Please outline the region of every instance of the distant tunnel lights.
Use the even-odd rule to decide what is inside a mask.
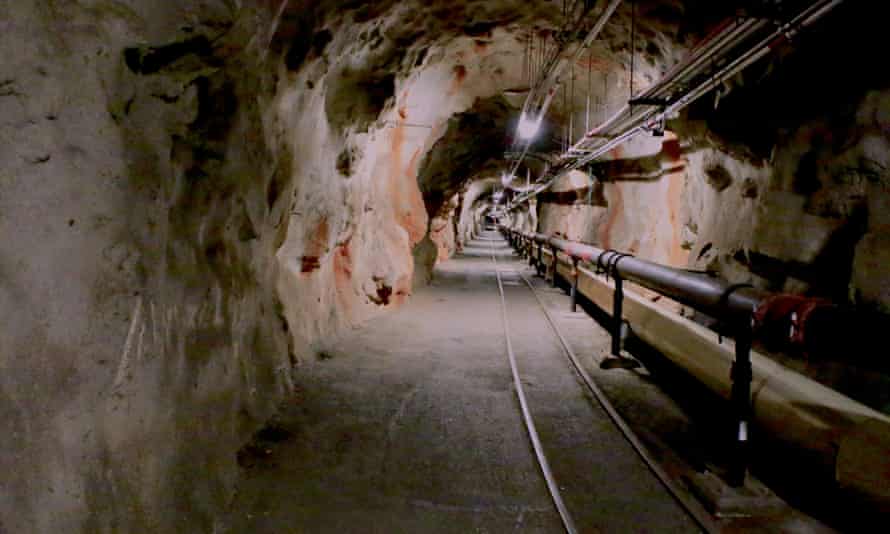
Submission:
[[[525,140],[532,140],[537,134],[541,125],[542,117],[540,116],[536,119],[529,117],[524,111],[520,117],[517,130],[519,137]]]

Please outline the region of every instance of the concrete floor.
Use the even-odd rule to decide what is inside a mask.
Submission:
[[[581,532],[694,532],[698,529],[644,465],[598,405],[582,389],[530,291],[511,270],[524,268],[503,243],[492,233],[466,247],[463,254],[439,266],[433,285],[418,292],[405,307],[345,336],[326,351],[326,358],[303,367],[298,377],[299,395],[284,409],[243,460],[245,470],[233,508],[231,532],[558,532],[562,530],[524,429],[509,370],[491,253],[494,246],[503,272],[514,347],[532,411],[547,455],[570,510]],[[586,326],[568,332],[585,343],[606,346],[608,335],[579,312]]]

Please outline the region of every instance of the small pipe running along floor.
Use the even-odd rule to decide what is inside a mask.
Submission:
[[[246,465],[228,525],[230,532],[564,532],[564,528],[533,452],[515,393],[505,343],[500,297],[492,254],[498,256],[512,344],[528,406],[559,491],[579,532],[696,532],[702,530],[659,482],[573,372],[534,295],[515,271],[522,268],[505,243],[493,231],[468,244],[463,253],[439,266],[432,286],[419,291],[403,308],[351,332],[326,351],[325,358],[302,367],[297,378],[299,393],[272,424],[258,454]],[[609,341],[606,331],[597,329],[585,334]]]

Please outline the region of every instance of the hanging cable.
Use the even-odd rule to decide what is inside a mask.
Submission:
[[[489,249],[495,271],[501,306],[501,316],[509,363],[513,379],[514,389],[519,402],[524,423],[538,463],[553,503],[558,513],[567,534],[577,534],[578,530],[562,497],[559,486],[555,478],[548,462],[530,410],[525,392],[520,376],[516,359],[511,340],[505,293],[500,270],[494,250],[493,240],[490,240]]]
[[[563,109],[564,113],[568,113],[567,94],[567,89],[566,84],[562,84],[563,100]],[[563,130],[563,137],[564,139],[562,143],[562,152],[565,152],[566,148],[568,145],[567,139],[568,137],[568,123],[565,123]]]
[[[522,76],[523,80],[527,83],[530,77],[529,74],[528,56],[529,46],[528,39],[526,38],[523,43],[523,59]]]
[[[630,82],[629,80],[630,95],[629,100],[633,101],[634,95],[634,81],[635,59],[635,41],[636,37],[635,6],[635,0],[631,0],[631,42],[630,74]],[[630,112],[633,116],[633,106],[631,103]]]
[[[585,129],[585,133],[590,130],[590,99],[592,83],[592,64],[593,60],[592,55],[592,51],[590,46],[588,46],[588,64],[587,103],[586,118]]]
[[[529,87],[532,88],[532,80],[536,79],[537,75],[535,61],[535,50],[534,29],[532,28],[529,33],[529,50],[530,72]]]
[[[568,142],[568,146],[572,146],[574,139],[574,122],[573,124],[574,116],[575,88],[575,70],[576,64],[574,61],[571,66],[570,77],[570,86],[571,84],[570,92],[571,96],[570,101],[569,134]]]
[[[608,80],[609,74],[607,70],[604,73],[603,81],[604,87],[603,96],[601,101],[602,121],[607,121],[608,93]]]

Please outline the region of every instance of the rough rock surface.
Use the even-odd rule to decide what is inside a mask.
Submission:
[[[414,285],[427,282],[432,266],[477,233],[500,181],[504,143],[528,80],[522,69],[527,38],[551,36],[560,18],[559,2],[510,0],[473,1],[141,0],[0,0],[0,309],[0,414],[7,425],[0,442],[0,532],[213,532],[232,498],[233,481],[252,450],[242,448],[289,394],[300,362],[321,354],[332,335],[406,301]],[[696,107],[678,121],[663,145],[644,142],[623,147],[598,169],[597,185],[575,174],[515,220],[528,230],[555,231],[676,265],[714,268],[735,280],[752,280],[766,287],[826,294],[887,311],[888,297],[888,81],[883,70],[836,61],[853,82],[832,90],[833,114],[819,101],[793,107],[766,133],[741,120],[776,87],[723,100],[715,117]],[[594,86],[591,121],[606,116],[635,88],[652,83],[720,16],[714,1],[639,1],[636,73],[628,76],[630,11],[626,3],[574,71],[575,87]],[[558,146],[559,131],[585,122],[582,96],[555,104],[545,148]],[[812,71],[816,59],[854,53],[859,43],[841,40],[844,50],[822,49],[779,66],[796,76]],[[809,90],[793,89],[767,111],[775,112]],[[884,33],[878,28],[860,33],[875,41]]]
[[[0,49],[5,58],[0,74],[0,162],[0,236],[0,311],[5,327],[0,335],[0,412],[8,429],[0,440],[0,531],[9,532],[211,531],[230,494],[237,471],[235,452],[290,389],[293,354],[275,285],[279,270],[274,258],[290,180],[283,150],[267,132],[275,71],[264,65],[263,52],[274,15],[261,6],[235,10],[229,2],[3,2],[0,6]]]

